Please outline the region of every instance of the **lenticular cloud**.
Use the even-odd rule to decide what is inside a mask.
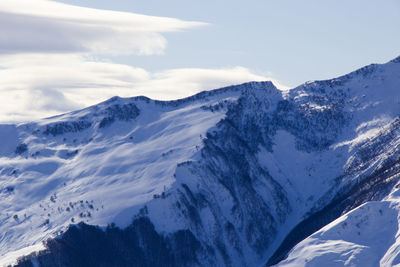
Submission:
[[[65,53],[72,52],[119,55],[120,54],[133,54],[146,55],[159,54],[163,52],[167,42],[162,33],[187,29],[206,24],[198,22],[188,22],[173,18],[149,16],[124,12],[109,11],[75,6],[44,0],[21,0],[17,1],[9,0],[2,0],[0,4],[0,29],[2,33],[0,37],[0,53],[4,54],[15,53]]]

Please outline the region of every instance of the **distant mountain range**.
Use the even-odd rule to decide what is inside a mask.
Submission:
[[[308,82],[288,91],[280,91],[270,82],[252,82],[205,92],[176,101],[156,101],[145,97],[123,98],[116,97],[86,109],[30,123],[0,126],[0,264],[24,266],[271,266],[388,266],[400,264],[400,241],[398,233],[400,218],[400,57],[385,64],[372,64],[344,76],[330,80]]]

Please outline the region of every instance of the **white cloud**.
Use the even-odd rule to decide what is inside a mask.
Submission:
[[[29,120],[52,115],[92,105],[116,95],[127,97],[143,95],[156,99],[174,99],[191,95],[200,91],[250,81],[271,80],[267,77],[257,75],[245,68],[239,67],[216,69],[185,68],[168,70],[155,73],[151,73],[143,69],[115,63],[90,61],[81,56],[60,54],[27,54],[23,55],[9,55],[0,57],[0,121],[6,122],[13,121]]]
[[[155,73],[151,73],[144,69],[116,63],[92,60],[102,54],[109,54],[113,55],[130,54],[153,55],[162,53],[166,45],[166,40],[161,33],[182,30],[206,24],[197,22],[188,22],[172,18],[159,17],[79,7],[46,0],[0,0],[0,122],[25,121],[58,114],[95,104],[116,95],[127,97],[143,95],[156,99],[174,99],[191,95],[200,91],[250,81],[269,80],[262,75],[257,75],[242,67],[215,69],[185,68],[167,70]]]
[[[33,52],[42,53],[87,53],[119,55],[124,54],[135,54],[144,55],[159,54],[163,52],[167,43],[162,33],[187,29],[207,24],[198,22],[188,22],[173,18],[158,17],[122,12],[103,10],[74,6],[46,0],[0,0],[0,54]]]
[[[259,81],[272,80],[270,78],[252,73],[249,69],[242,67],[231,67],[227,68],[213,69],[191,68],[172,69],[152,74],[151,80],[137,85],[137,87],[140,91],[147,92],[146,95],[151,94],[154,98],[165,99],[174,99],[188,96],[201,91],[204,90],[214,89],[235,84],[238,84],[250,81]],[[280,83],[273,82],[277,85]],[[150,92],[148,88],[152,88]]]

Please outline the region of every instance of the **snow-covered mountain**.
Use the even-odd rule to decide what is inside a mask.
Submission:
[[[396,205],[396,186],[400,173],[400,57],[385,64],[368,66],[337,79],[310,82],[288,91],[279,91],[271,82],[254,82],[200,93],[191,97],[174,101],[156,101],[143,97],[121,99],[117,97],[86,109],[26,124],[0,125],[0,264],[12,264],[16,258],[44,248],[43,240],[48,249],[20,260],[19,266],[252,266],[277,264],[289,254],[289,258],[280,264],[327,266],[333,264],[372,262],[396,263],[398,216]]]

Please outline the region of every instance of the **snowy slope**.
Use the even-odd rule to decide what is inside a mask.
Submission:
[[[201,137],[224,116],[223,112],[213,112],[206,110],[201,106],[214,104],[220,101],[235,101],[235,91],[228,95],[218,94],[218,98],[202,99],[195,103],[181,104],[178,109],[173,102],[166,105],[143,98],[129,99],[114,98],[97,106],[85,110],[48,119],[35,123],[13,126],[4,125],[1,132],[5,136],[1,140],[1,195],[0,204],[2,212],[0,216],[0,258],[7,258],[4,254],[40,242],[74,222],[84,221],[91,224],[106,225],[117,220],[120,226],[127,225],[134,213],[129,210],[125,218],[119,219],[118,215],[126,210],[144,203],[169,188],[174,181],[174,173],[178,163],[193,159],[202,145]],[[125,112],[134,112],[133,117],[126,119],[117,119],[107,127],[101,127],[100,123],[110,114],[102,115],[102,111],[106,111],[111,107],[120,107]],[[27,151],[18,152],[18,148],[25,147]],[[70,125],[84,125],[84,127],[70,127]],[[134,109],[123,108],[133,104]]]
[[[288,91],[278,91],[271,82],[249,83],[201,93],[190,98],[168,102],[154,101],[143,97],[123,99],[116,98],[83,110],[27,124],[0,126],[1,145],[0,154],[0,205],[3,211],[0,216],[0,263],[5,264],[28,252],[27,246],[36,245],[31,249],[36,251],[43,240],[66,231],[69,225],[80,222],[103,227],[113,223],[134,233],[133,246],[141,252],[143,262],[149,265],[153,249],[161,249],[150,240],[159,240],[163,253],[157,254],[166,266],[253,266],[267,262],[269,258],[280,259],[297,243],[344,213],[370,200],[378,201],[387,196],[398,179],[396,164],[400,157],[400,59],[385,64],[368,66],[333,80],[310,82]],[[60,266],[66,257],[62,249],[68,250],[68,243],[76,238],[96,230],[82,226],[71,229],[54,241],[59,248],[35,259],[37,263],[47,266],[57,258]],[[337,251],[346,251],[346,244],[359,251],[360,243],[348,240],[345,245],[340,244]],[[292,230],[299,224],[304,225],[302,232],[294,234]],[[319,223],[306,221],[314,216]],[[296,254],[290,262],[295,262],[300,254]],[[179,251],[184,247],[188,250],[184,253]],[[92,246],[86,243],[81,249]]]
[[[400,263],[400,241],[398,232],[400,224],[399,216],[400,214],[399,190],[397,188],[389,197],[382,201],[371,201],[355,209],[344,215],[309,237],[297,245],[286,260],[276,266],[372,266],[398,266]]]
[[[277,266],[320,266],[324,262],[324,266],[391,266],[397,264],[395,260],[398,254],[397,245],[398,227],[400,214],[398,208],[398,193],[400,173],[400,157],[399,153],[400,143],[400,122],[397,118],[389,127],[383,127],[379,133],[364,144],[364,148],[359,151],[367,153],[374,159],[372,163],[375,169],[362,181],[355,186],[351,193],[346,193],[341,197],[337,197],[328,208],[311,216],[309,221],[318,221],[323,216],[329,216],[329,213],[336,213],[339,218],[297,245],[290,253],[288,259]],[[365,202],[366,204],[347,213],[348,211]],[[334,210],[339,206],[339,212]],[[382,139],[386,142],[381,143]]]
[[[334,183],[317,201],[313,203],[314,207],[310,210],[304,220],[296,220],[297,226],[285,235],[285,239],[268,263],[276,263],[297,243],[323,226],[351,209],[369,200],[381,200],[395,184],[399,177],[394,175],[400,171],[394,167],[399,160],[399,146],[400,142],[399,121],[400,107],[399,60],[397,59],[383,65],[373,64],[337,79],[307,83],[290,91],[294,99],[306,99],[299,101],[312,108],[320,108],[309,99],[325,102],[326,95],[335,94],[333,95],[344,94],[345,97],[336,98],[349,119],[338,138],[333,138],[328,150],[340,152],[337,154],[331,154],[330,159],[325,163],[317,165],[329,173],[336,169],[331,167],[334,162],[339,163],[341,174],[334,179],[329,180]],[[317,188],[316,193],[321,192],[319,184],[310,185],[312,189]],[[328,183],[326,176],[322,180]],[[304,204],[304,199],[299,202]],[[312,182],[318,182],[317,178]]]

